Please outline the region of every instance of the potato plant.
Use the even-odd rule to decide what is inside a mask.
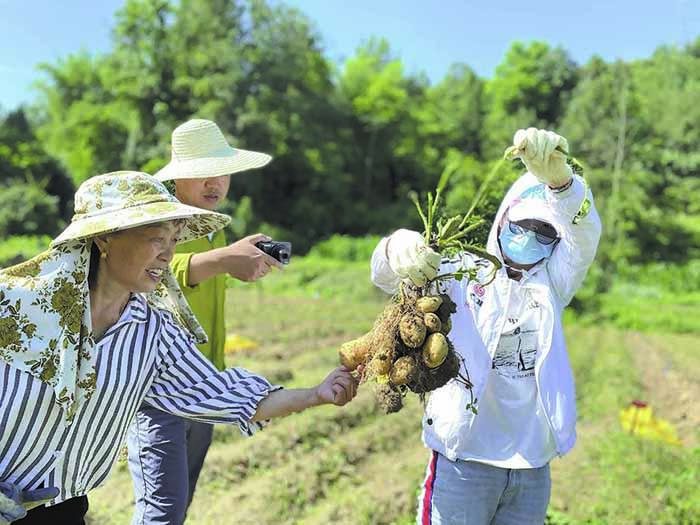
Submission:
[[[397,294],[390,300],[370,331],[359,338],[342,345],[339,353],[341,364],[352,370],[360,369],[363,381],[376,381],[375,393],[378,404],[387,413],[399,411],[403,405],[402,399],[409,391],[422,396],[452,380],[460,381],[471,391],[472,386],[466,369],[449,336],[452,325],[451,317],[456,311],[456,305],[448,295],[442,291],[450,280],[476,279],[476,267],[465,263],[455,269],[440,274],[423,286],[416,286],[409,282],[403,282]],[[469,241],[470,234],[484,222],[473,214],[488,185],[501,165],[497,164],[483,183],[466,214],[449,217],[439,215],[443,190],[455,167],[449,165],[442,175],[436,191],[427,193],[427,204],[424,211],[415,192],[410,195],[422,220],[426,244],[444,257],[459,256],[460,260],[467,261],[463,254],[468,253],[490,262],[490,272],[481,284],[486,285],[492,281],[501,262],[482,247]],[[476,412],[476,401],[473,397],[467,409]]]

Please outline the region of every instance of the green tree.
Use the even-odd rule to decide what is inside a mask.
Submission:
[[[172,44],[174,35],[172,30],[174,9],[169,0],[127,0],[123,8],[116,13],[116,23],[113,33],[113,51],[106,57],[104,77],[111,96],[127,107],[129,116],[127,141],[122,151],[122,162],[124,166],[142,169],[154,159],[166,157],[168,140],[173,127],[189,116],[187,91],[176,89],[175,68],[175,55]]]
[[[248,78],[250,70],[246,57],[246,49],[255,44],[250,41],[249,29],[244,22],[245,7],[241,3],[228,0],[181,0],[175,8],[175,16],[170,33],[170,46],[173,63],[174,83],[173,88],[178,94],[181,118],[193,115],[213,120],[234,134],[248,86],[256,80]]]
[[[605,233],[599,259],[602,267],[614,269],[656,260],[682,261],[694,256],[700,233],[699,166],[700,110],[695,102],[700,86],[700,39],[683,48],[661,47],[648,60],[608,63],[596,57],[579,70],[564,49],[537,42],[512,44],[492,79],[482,80],[465,64],[457,64],[433,87],[423,75],[409,75],[384,39],[370,38],[337,72],[324,55],[323,43],[312,23],[300,11],[269,0],[127,0],[115,19],[112,51],[96,58],[82,52],[42,68],[46,74],[32,118],[40,140],[0,140],[0,173],[17,181],[40,172],[43,144],[47,159],[56,158],[77,184],[93,174],[120,169],[141,169],[153,173],[168,161],[170,133],[175,126],[192,117],[215,119],[234,146],[270,152],[275,158],[266,169],[234,176],[230,197],[232,211],[240,201],[246,229],[264,226],[293,241],[297,252],[334,233],[357,235],[385,232],[399,226],[419,227],[407,191],[433,189],[446,163],[460,159],[446,202],[457,211],[466,204],[519,128],[533,126],[552,128],[569,138],[573,154],[584,162],[604,220]],[[484,200],[482,213],[489,218],[515,172],[506,170]],[[58,196],[61,213],[69,200],[50,185],[61,179],[51,175],[45,190]],[[16,125],[0,131],[11,134]]]
[[[127,142],[131,112],[127,104],[114,98],[109,91],[109,77],[103,57],[93,58],[84,51],[61,60],[54,64],[44,64],[39,68],[49,77],[39,83],[40,96],[36,107],[37,135],[49,153],[64,165],[76,185],[95,174],[124,169],[123,155]]]
[[[352,132],[348,162],[354,177],[353,197],[356,203],[353,215],[365,230],[380,233],[403,224],[418,224],[406,195],[410,189],[426,190],[436,184],[441,170],[440,165],[433,165],[429,172],[425,167],[431,158],[435,160],[439,156],[431,148],[429,135],[420,133],[420,113],[427,103],[426,98],[427,81],[423,78],[405,76],[400,60],[393,57],[387,41],[372,39],[359,48],[355,56],[347,60],[338,82],[339,91],[350,118]]]
[[[697,97],[700,92],[700,57],[692,54],[692,45],[685,50],[669,47],[660,47],[649,60],[639,61],[633,69],[633,81],[637,87],[640,101],[640,118],[649,130],[649,139],[643,148],[639,147],[638,156],[648,169],[662,176],[657,194],[669,207],[686,214],[700,214],[700,200],[696,197],[700,191],[700,153],[697,148],[700,141],[700,108],[697,103]]]
[[[45,233],[50,234],[58,232],[64,220],[70,216],[73,193],[72,183],[57,161],[49,156],[37,138],[28,120],[24,109],[20,108],[0,119],[0,182],[3,203],[0,207],[0,236],[23,234]]]
[[[572,154],[578,158],[589,168],[586,176],[593,186],[598,205],[603,211],[603,225],[604,231],[597,263],[605,275],[613,275],[619,266],[637,254],[637,244],[634,240],[634,221],[627,220],[633,216],[637,216],[646,204],[645,192],[639,186],[648,184],[649,178],[644,176],[644,169],[632,157],[632,148],[646,132],[639,118],[639,103],[637,94],[631,82],[631,71],[628,65],[620,61],[613,64],[608,64],[595,56],[581,71],[581,80],[574,90],[562,122],[562,133],[568,138]],[[605,289],[611,283],[609,278],[606,284],[601,284]]]
[[[437,155],[444,157],[445,151],[450,147],[467,154],[481,157],[482,149],[482,136],[484,129],[484,83],[467,64],[454,64],[441,82],[427,90],[425,104],[416,107],[416,114],[421,126],[420,132],[435,150]],[[429,159],[432,161],[445,159]]]
[[[570,92],[575,87],[577,80],[577,67],[564,49],[559,47],[553,48],[543,42],[536,41],[528,44],[516,41],[508,51],[503,61],[496,69],[495,76],[486,85],[486,91],[489,101],[489,109],[486,120],[488,137],[486,155],[492,158],[500,154],[505,146],[511,141],[513,133],[517,129],[530,126],[551,128],[556,127],[567,103]]]
[[[47,193],[43,185],[32,182],[20,182],[16,181],[10,185],[0,185],[0,239],[16,235],[38,235],[42,234],[55,235],[61,231],[63,223],[60,219],[58,205],[58,197]]]
[[[344,117],[337,107],[331,67],[323,56],[320,40],[308,19],[297,10],[280,5],[272,6],[262,1],[252,1],[247,13],[242,55],[245,73],[237,87],[235,98],[240,101],[229,116],[230,131],[233,141],[241,146],[272,153],[274,160],[263,171],[234,177],[232,184],[232,196],[250,195],[258,220],[281,228],[280,233],[293,241],[298,249],[304,251],[315,241],[343,228],[350,204],[346,199],[352,182],[344,164],[343,150],[347,147]]]

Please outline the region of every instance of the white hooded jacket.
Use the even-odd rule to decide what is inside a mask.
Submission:
[[[533,175],[526,173],[515,182],[504,198],[492,226],[487,245],[488,252],[502,258],[497,239],[498,224],[509,204],[525,192],[538,193],[547,209],[549,219],[561,238],[550,257],[524,274],[519,282],[509,278],[504,267],[499,270],[493,283],[484,287],[477,281],[450,281],[445,290],[457,305],[457,311],[453,316],[450,338],[461,356],[468,371],[477,403],[485,388],[493,357],[505,324],[510,297],[514,294],[527,294],[529,299],[538,301],[543,309],[535,374],[539,396],[556,443],[557,455],[563,455],[573,447],[576,438],[575,429],[576,414],[574,380],[567,354],[561,319],[563,310],[580,286],[595,256],[601,232],[600,220],[589,191],[581,178],[576,175],[570,188],[560,193],[554,192],[537,181]],[[426,446],[444,455],[451,460],[466,459],[465,442],[476,416],[465,408],[471,400],[468,390],[459,382],[452,381],[431,393],[423,420],[423,440]],[[400,280],[391,269],[386,258],[386,238],[379,243],[372,256],[372,282],[387,293],[396,293]],[[479,267],[479,278],[484,279],[491,264],[464,253],[461,264]],[[589,212],[574,225],[573,220],[588,190],[591,204]],[[459,261],[444,260],[438,273],[442,274],[459,267]]]

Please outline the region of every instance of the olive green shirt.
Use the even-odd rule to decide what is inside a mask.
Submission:
[[[211,243],[207,236],[177,245],[175,254],[171,263],[172,270],[192,310],[209,338],[207,343],[198,345],[201,352],[221,371],[225,368],[224,360],[225,326],[224,308],[225,300],[226,275],[217,275],[192,286],[188,286],[190,263],[191,258],[195,254],[226,246],[224,231],[220,230],[214,234]]]

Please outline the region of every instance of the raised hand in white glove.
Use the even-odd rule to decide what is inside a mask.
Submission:
[[[515,133],[512,146],[506,150],[506,158],[511,158],[519,157],[531,173],[541,182],[552,188],[558,188],[567,184],[573,176],[573,172],[566,160],[569,149],[567,139],[551,131],[535,129],[531,127],[526,130],[520,129]]]
[[[427,245],[423,236],[417,232],[400,228],[390,236],[387,246],[387,256],[390,267],[394,273],[402,279],[408,279],[417,286],[422,286],[436,277],[441,260],[441,256]]]

